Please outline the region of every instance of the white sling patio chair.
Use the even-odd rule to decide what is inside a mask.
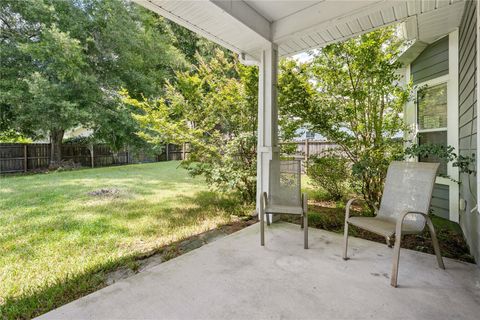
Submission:
[[[388,169],[384,190],[379,210],[375,209],[376,217],[350,217],[350,208],[355,199],[349,200],[346,207],[344,238],[344,251],[343,258],[347,261],[348,233],[348,226],[352,225],[386,237],[387,244],[391,247],[391,239],[395,238],[391,283],[392,287],[397,287],[398,269],[402,236],[406,234],[418,234],[422,232],[427,224],[431,235],[433,247],[436,255],[438,264],[441,269],[445,269],[441,255],[434,227],[428,215],[434,183],[439,163],[402,162],[395,161],[391,163]]]
[[[307,207],[307,198],[306,194],[301,194],[301,164],[300,160],[271,160],[269,165],[270,167],[270,185],[268,195],[265,191],[261,198],[260,211],[261,245],[264,246],[265,242],[265,216],[267,219],[267,224],[270,224],[270,215],[279,214],[292,214],[301,216],[301,226],[304,230],[304,248],[308,250],[308,230]]]

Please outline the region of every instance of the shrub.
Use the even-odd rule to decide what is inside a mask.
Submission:
[[[308,166],[307,173],[313,184],[324,189],[329,195],[332,200],[340,200],[346,195],[350,179],[349,164],[347,159],[336,155],[328,155],[330,156],[316,157],[312,157]]]
[[[251,133],[242,133],[235,137],[231,137],[227,140],[219,141],[222,145],[218,153],[208,155],[207,153],[196,150],[190,153],[190,158],[182,162],[182,166],[188,170],[194,176],[199,175],[203,175],[210,186],[220,191],[234,191],[238,192],[245,203],[254,203],[256,195],[256,149],[257,141],[256,136]]]

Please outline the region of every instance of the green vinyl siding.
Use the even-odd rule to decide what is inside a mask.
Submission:
[[[411,64],[411,72],[414,84],[416,84],[436,78],[448,74],[448,44],[449,46],[448,36],[447,36],[429,45]]]
[[[467,1],[459,30],[459,154],[465,155],[477,154],[477,115],[476,74],[477,70],[476,61],[477,50],[476,45],[476,1]],[[480,219],[478,214],[470,212],[475,205],[472,193],[476,194],[477,181],[475,175],[460,174],[460,184],[459,189],[461,198],[466,200],[466,211],[460,211],[460,223],[472,253],[478,262],[480,261]]]
[[[447,185],[435,184],[432,195],[431,205],[430,209],[432,213],[445,219],[449,219],[449,186]]]

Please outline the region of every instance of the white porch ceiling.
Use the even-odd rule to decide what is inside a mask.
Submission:
[[[464,6],[464,0],[327,0],[317,1],[233,0],[199,0],[195,1],[177,0],[133,0],[143,6],[194,31],[203,36],[238,53],[243,53],[258,61],[261,49],[270,42],[277,44],[280,56],[287,56],[317,48],[373,30],[380,27],[408,20],[407,27],[409,37],[426,42],[431,42],[456,28],[459,24]]]

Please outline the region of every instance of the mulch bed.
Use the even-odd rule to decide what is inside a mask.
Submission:
[[[442,256],[459,260],[471,263],[475,263],[474,257],[470,255],[468,246],[458,225],[441,218],[433,217],[435,227],[441,250]],[[343,233],[344,227],[344,208],[340,207],[333,201],[309,201],[309,226],[338,233]],[[421,235],[406,235],[402,241],[402,248],[410,249],[427,253],[434,254],[430,235],[427,229]],[[385,238],[362,229],[351,226],[350,235],[372,241],[385,243]],[[285,215],[282,220],[299,224],[300,220],[297,216]],[[364,212],[362,207],[357,205],[352,206],[353,215],[360,215]]]

